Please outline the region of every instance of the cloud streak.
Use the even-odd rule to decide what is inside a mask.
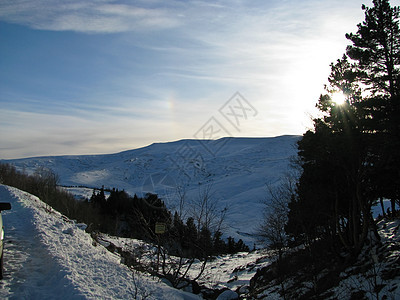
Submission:
[[[111,33],[155,29],[163,29],[175,27],[179,24],[179,20],[163,8],[149,8],[124,4],[117,4],[113,1],[70,1],[62,2],[55,0],[23,1],[21,0],[6,0],[1,2],[0,7],[0,18],[5,21],[29,26],[35,29],[59,31],[73,31],[89,33]]]

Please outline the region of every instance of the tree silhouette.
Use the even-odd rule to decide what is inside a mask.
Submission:
[[[400,84],[399,86],[400,50],[399,8],[390,6],[388,0],[373,0],[373,8],[361,7],[365,12],[365,21],[358,25],[358,32],[345,35],[353,43],[347,47],[346,54],[335,63],[331,63],[331,71],[326,88],[327,93],[320,96],[317,106],[323,116],[314,119],[314,129],[306,132],[298,143],[299,153],[299,160],[302,170],[296,193],[289,206],[290,210],[287,229],[289,233],[310,243],[322,237],[326,238],[332,247],[344,246],[350,254],[357,255],[366,241],[368,230],[373,229],[376,233],[376,227],[371,215],[371,206],[382,197],[392,198],[392,211],[394,211],[394,201],[399,198],[399,169],[400,155],[398,150],[400,145],[399,106]],[[332,95],[338,92],[344,93],[346,100],[344,104],[334,103]]]

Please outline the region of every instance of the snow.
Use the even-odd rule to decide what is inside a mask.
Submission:
[[[341,280],[339,285],[332,289],[335,294],[335,299],[340,298],[350,298],[351,293],[361,290],[365,291],[367,299],[377,299],[377,287],[382,286],[378,293],[381,297],[386,294],[387,299],[400,299],[400,277],[398,264],[400,255],[400,219],[395,219],[391,220],[383,219],[377,223],[379,235],[380,235],[383,248],[389,247],[386,251],[390,254],[383,259],[378,257],[377,253],[382,251],[382,245],[380,249],[378,248],[379,244],[373,246],[370,254],[362,253],[360,255],[358,261],[363,261],[361,260],[371,254],[372,258],[368,263],[372,265],[366,272],[362,273],[352,274],[355,268],[351,267],[340,274]],[[388,270],[392,270],[392,275],[387,278],[383,275]],[[371,233],[370,238],[373,238],[373,233]]]
[[[211,288],[228,288],[231,290],[235,290],[238,288],[249,286],[250,280],[256,273],[259,268],[266,267],[273,261],[274,257],[269,251],[263,249],[246,253],[246,252],[229,255],[220,256],[208,262],[205,270],[203,274],[199,279],[199,283],[203,284]],[[189,274],[193,277],[197,274],[202,264],[198,263],[194,267]]]
[[[377,218],[378,216],[382,216],[382,209],[380,203],[376,203],[372,208],[372,214],[374,218]],[[385,212],[386,213],[388,208],[391,208],[391,203],[389,199],[383,199],[383,204]],[[399,207],[396,202],[395,208],[396,206],[396,210],[400,208]]]
[[[217,256],[208,261],[202,275],[197,281],[200,284],[213,289],[228,289],[233,291],[240,289],[245,294],[251,280],[259,269],[268,266],[276,258],[271,252],[265,249],[255,250],[255,251]],[[135,257],[144,265],[150,265],[154,260],[157,250],[156,248],[139,240],[112,236],[101,234],[99,237],[100,242],[108,246],[110,242],[124,251],[135,253]],[[188,278],[193,279],[197,277],[203,264],[202,261],[197,260],[192,266],[188,273]],[[179,259],[175,257],[169,257],[170,261]],[[186,269],[184,264],[183,269]]]
[[[151,299],[199,299],[198,296],[174,289],[154,278],[142,273],[134,272],[120,262],[120,257],[108,251],[101,245],[95,246],[89,234],[82,230],[82,226],[67,218],[49,207],[36,197],[11,187],[0,185],[0,198],[2,202],[11,202],[12,210],[2,212],[5,231],[4,264],[4,278],[0,283],[0,299],[7,299],[82,299],[131,299],[135,297]]]
[[[242,238],[252,249],[255,239],[252,235],[263,213],[262,201],[267,196],[266,184],[279,184],[282,175],[289,169],[290,157],[296,153],[294,145],[299,138],[293,135],[274,138],[232,138],[213,156],[198,141],[187,140],[170,143],[156,144],[143,148],[110,155],[47,157],[6,161],[31,174],[37,167],[42,166],[52,169],[60,176],[61,184],[69,186],[87,185],[92,188],[66,188],[79,197],[90,197],[94,188],[103,186],[124,189],[131,193],[157,192],[171,209],[176,205],[176,186],[183,184],[189,201],[198,195],[199,187],[211,185],[213,198],[217,200],[219,207],[229,207],[226,222],[226,233],[236,238]],[[163,282],[146,274],[133,271],[121,263],[121,257],[104,249],[111,242],[125,250],[143,247],[150,255],[154,255],[154,247],[137,240],[105,236],[97,244],[84,230],[86,226],[69,219],[47,206],[36,197],[14,188],[0,185],[0,201],[12,203],[12,210],[2,212],[6,236],[4,254],[4,280],[0,282],[0,299],[52,299],[56,298],[71,299],[131,299],[136,297],[151,299],[201,299],[196,295],[174,289]],[[237,296],[237,289],[245,291],[257,270],[270,264],[273,258],[267,250],[258,250],[252,252],[221,256],[209,261],[203,274],[197,281],[211,288],[225,288],[230,289],[219,296],[223,299]],[[400,236],[400,221],[395,220],[378,224],[384,243],[393,243],[392,254],[384,261],[376,265],[376,269],[384,269],[392,263],[398,263]],[[340,285],[331,290],[337,298],[349,298],[352,292],[358,288],[371,289],[367,280],[358,274],[354,275],[350,270],[344,270]],[[201,153],[204,162],[196,167],[196,172],[189,178],[170,160],[179,157],[180,150],[185,145]],[[400,286],[398,275],[382,292],[390,292],[397,298],[400,294]],[[266,290],[264,296],[269,299],[279,298],[277,290]],[[192,279],[196,276],[202,262],[196,262],[189,273]],[[378,204],[373,211],[375,217],[381,211]],[[207,141],[208,149],[214,149],[213,141]],[[200,163],[195,160],[189,160],[192,165]],[[375,276],[379,282],[386,282],[380,277]],[[385,208],[389,203],[385,200]]]
[[[225,138],[218,140],[183,140],[165,143],[158,143],[145,147],[114,154],[26,158],[15,160],[4,160],[5,163],[12,163],[20,170],[32,174],[39,166],[51,169],[60,176],[60,184],[67,186],[86,186],[92,188],[99,188],[103,185],[107,188],[125,189],[128,193],[142,195],[147,192],[157,193],[171,210],[178,206],[177,186],[183,187],[186,192],[186,204],[198,197],[199,189],[210,184],[212,197],[218,204],[219,210],[228,207],[225,225],[225,236],[233,236],[236,240],[241,239],[251,248],[256,241],[254,233],[262,217],[263,209],[262,201],[267,197],[267,184],[274,185],[278,184],[284,174],[289,170],[290,158],[296,154],[296,149],[295,145],[300,136],[282,136],[273,138]],[[76,188],[73,193],[79,194]]]
[[[80,200],[85,200],[90,199],[93,194],[94,190],[97,193],[100,191],[97,189],[81,187],[63,187],[61,188],[73,195],[75,199]],[[109,198],[110,192],[105,191],[104,194],[107,200],[108,196]]]

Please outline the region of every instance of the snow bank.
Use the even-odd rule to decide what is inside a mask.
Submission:
[[[63,216],[49,207],[38,198],[14,188],[0,185],[0,202],[11,202],[12,210],[3,212],[4,225],[6,233],[4,256],[4,268],[5,278],[0,284],[0,299],[54,299],[58,298],[69,299],[131,299],[135,298],[158,299],[200,299],[195,295],[176,290],[151,277],[141,273],[134,273],[124,265],[120,264],[120,257],[107,251],[103,246],[95,246],[90,236],[81,229],[79,225]]]

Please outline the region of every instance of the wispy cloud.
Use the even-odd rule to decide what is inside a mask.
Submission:
[[[0,18],[5,21],[30,26],[37,29],[60,31],[72,31],[92,33],[110,33],[141,30],[158,29],[162,29],[174,27],[179,24],[179,20],[173,15],[165,9],[157,7],[143,7],[135,5],[119,4],[109,0],[89,1],[72,0],[64,2],[56,0],[40,0],[34,1],[12,0],[5,0],[0,3]]]

